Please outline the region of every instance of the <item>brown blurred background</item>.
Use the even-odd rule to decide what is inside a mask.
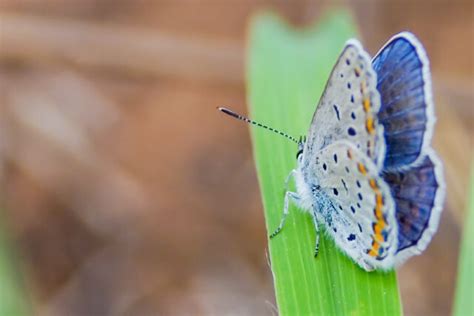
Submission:
[[[2,221],[8,221],[33,312],[38,315],[168,315],[275,314],[272,280],[266,257],[266,233],[247,127],[227,120],[215,112],[215,106],[225,104],[241,112],[245,112],[244,52],[249,17],[260,9],[274,9],[298,26],[316,20],[335,4],[349,8],[353,12],[367,50],[373,54],[393,33],[410,29],[422,40],[431,58],[438,120],[434,143],[445,163],[448,197],[439,232],[425,255],[412,259],[400,270],[399,281],[406,315],[445,315],[450,313],[453,298],[459,243],[467,194],[468,172],[472,154],[474,83],[474,9],[472,1],[273,1],[227,0],[185,1],[1,0],[0,5],[0,151],[3,204]]]

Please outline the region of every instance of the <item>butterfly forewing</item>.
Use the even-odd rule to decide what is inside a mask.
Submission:
[[[371,159],[378,167],[382,167],[385,148],[383,133],[383,127],[377,122],[377,114],[380,108],[380,96],[376,88],[377,81],[375,72],[372,68],[370,58],[357,41],[352,40],[347,43],[334,68],[313,118],[308,135],[304,156],[304,160],[309,159],[317,152],[328,145],[338,140],[346,139],[352,143]]]

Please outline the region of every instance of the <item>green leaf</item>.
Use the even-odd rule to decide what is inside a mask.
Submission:
[[[13,251],[10,245],[6,227],[4,214],[0,209],[0,289],[0,315],[13,315],[15,316],[28,315],[30,310],[22,282],[19,272],[14,263]]]
[[[251,116],[255,119],[296,136],[306,135],[315,107],[338,56],[342,50],[345,41],[357,33],[349,13],[337,11],[323,18],[319,25],[303,30],[293,29],[275,15],[263,14],[254,18],[251,25],[248,66],[248,98]],[[397,315],[402,313],[395,273],[372,272],[367,273],[336,249],[334,243],[322,234],[319,257],[314,259],[315,232],[310,216],[292,206],[283,231],[269,242],[269,248],[278,307],[281,315]],[[284,182],[288,174],[296,165],[296,147],[294,143],[262,129],[254,128],[252,132],[253,148],[265,211],[267,231],[272,232],[278,225],[282,215],[284,195]]]
[[[469,196],[468,207],[466,215],[466,220],[464,228],[463,237],[459,262],[458,277],[454,309],[454,315],[460,316],[467,315],[474,315],[474,301],[473,297],[474,289],[474,165],[471,169],[470,187]]]

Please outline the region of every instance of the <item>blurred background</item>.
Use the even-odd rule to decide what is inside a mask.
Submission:
[[[18,281],[30,304],[29,311],[36,315],[135,315],[238,314],[271,315],[276,313],[271,275],[266,256],[266,233],[247,126],[232,122],[215,111],[215,106],[224,104],[245,113],[245,47],[249,18],[260,9],[272,9],[296,25],[302,26],[316,20],[334,6],[347,8],[353,13],[366,48],[372,55],[393,33],[410,29],[423,41],[431,60],[438,120],[434,144],[444,161],[448,186],[447,201],[439,231],[425,255],[412,259],[399,271],[399,282],[406,315],[445,315],[450,313],[453,299],[459,244],[467,195],[469,168],[473,155],[472,139],[474,126],[474,5],[472,1],[389,1],[287,1],[213,0],[195,1],[1,0],[0,5],[0,174],[2,203],[0,225]]]

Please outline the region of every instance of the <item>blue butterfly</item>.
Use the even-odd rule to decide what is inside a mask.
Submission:
[[[298,143],[297,167],[291,171],[286,183],[293,177],[296,185],[296,192],[286,191],[283,214],[279,227],[269,237],[274,238],[283,228],[290,201],[311,214],[316,232],[315,256],[319,248],[319,227],[322,223],[337,246],[361,267],[368,271],[379,269],[387,270],[399,266],[409,258],[425,250],[437,229],[445,195],[445,184],[441,163],[430,145],[435,121],[429,62],[423,47],[413,34],[404,32],[396,35],[388,41],[372,60],[357,40],[348,40],[333,69],[311,123],[307,136],[299,140],[237,114],[225,108],[218,108],[223,112],[245,121],[274,131]]]

